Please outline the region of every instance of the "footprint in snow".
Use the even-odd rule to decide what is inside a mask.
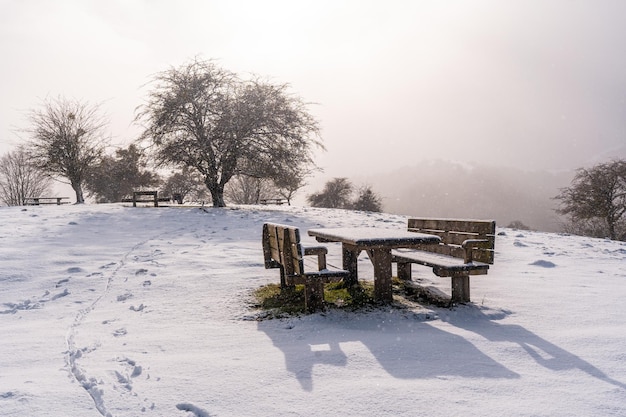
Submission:
[[[70,274],[74,273],[78,273],[83,272],[83,269],[79,267],[72,267],[67,269],[67,273],[71,273]]]
[[[115,337],[119,337],[127,335],[127,331],[125,328],[121,328],[119,329],[118,329],[113,332],[113,336]]]
[[[64,291],[51,297],[51,300],[56,300],[60,298],[64,297],[70,294],[69,290],[66,288]]]
[[[127,300],[133,297],[133,294],[129,293],[125,293],[127,294],[120,295],[116,298],[118,302],[122,302]]]
[[[192,404],[188,403],[180,403],[176,405],[176,408],[182,411],[185,411],[193,413],[196,417],[210,417],[210,414],[206,411]]]
[[[61,286],[61,285],[66,283],[69,282],[69,278],[65,278],[67,279],[63,279],[57,282],[55,286],[57,288]]]
[[[547,268],[552,268],[557,267],[555,266],[557,265],[552,262],[544,260],[538,260],[536,261],[531,263],[528,265],[532,265]]]
[[[143,370],[141,366],[137,365],[135,361],[128,358],[122,358],[124,359],[119,359],[118,362],[119,362],[126,365],[132,371],[130,375],[130,378],[135,378],[141,375]]]
[[[129,391],[132,391],[132,385],[130,382],[129,378],[126,377],[119,372],[118,371],[114,371],[114,373],[118,381],[118,383],[122,384],[123,387]]]

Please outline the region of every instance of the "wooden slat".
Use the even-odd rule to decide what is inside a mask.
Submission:
[[[303,253],[300,241],[299,229],[290,227],[284,229],[285,236],[285,240],[287,244],[285,251],[285,256],[290,258],[290,271],[289,275],[304,275]]]
[[[408,228],[424,229],[444,231],[460,231],[468,233],[474,233],[488,235],[495,235],[495,221],[491,220],[480,220],[458,219],[441,219],[419,218],[413,218],[408,220]]]
[[[456,245],[462,245],[466,240],[471,239],[481,239],[489,241],[491,247],[495,242],[495,236],[491,235],[453,231],[444,231],[431,229],[409,228],[408,230],[412,232],[417,232],[422,233],[433,234],[441,237],[443,243],[447,244]]]
[[[472,251],[473,259],[477,261],[492,264],[494,263],[495,231],[496,226],[495,221],[489,220],[442,219],[420,218],[408,219],[408,231],[434,234],[442,238],[442,245],[425,247],[421,250],[452,256],[459,258],[464,258],[465,252],[461,246],[467,239],[473,239],[486,240],[487,242],[479,245],[480,247]]]
[[[435,274],[442,277],[448,277],[463,272],[472,275],[486,274],[489,267],[488,263],[478,262],[472,262],[468,264],[464,263],[462,259],[451,257],[436,253],[430,253],[418,251],[411,251],[393,250],[392,254],[394,258],[394,262],[402,262],[402,261],[415,263],[430,267],[432,267]]]
[[[269,255],[270,259],[282,265],[282,259],[281,252],[278,240],[277,231],[276,227],[271,227],[271,225],[264,225],[264,229],[266,229],[266,237],[267,251],[266,256]]]

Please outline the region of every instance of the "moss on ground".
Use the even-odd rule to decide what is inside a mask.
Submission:
[[[304,285],[298,285],[294,288],[281,291],[280,285],[271,283],[263,286],[254,291],[254,307],[263,310],[265,317],[277,317],[304,314]],[[344,309],[353,311],[374,308],[381,305],[374,300],[374,287],[372,282],[365,281],[352,288],[348,288],[343,282],[327,284],[324,289],[325,309]],[[403,302],[435,305],[441,307],[446,307],[450,305],[449,299],[442,299],[434,296],[426,289],[422,289],[414,283],[409,285],[394,277],[393,283],[394,303],[400,307],[405,306]]]

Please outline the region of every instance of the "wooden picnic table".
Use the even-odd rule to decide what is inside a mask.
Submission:
[[[69,197],[27,197],[25,200],[25,205],[34,205],[49,204],[53,204],[60,205],[69,203],[69,201],[62,201],[65,200],[69,200]]]
[[[435,235],[411,232],[406,230],[365,227],[355,227],[351,228],[324,228],[308,230],[308,234],[313,237],[319,242],[340,242],[342,246],[343,269],[350,271],[350,275],[347,279],[350,286],[358,283],[357,259],[361,251],[366,250],[374,268],[374,286],[375,300],[383,302],[392,302],[392,259],[391,250],[399,248],[416,248],[429,244],[437,244],[441,243],[441,238]]]

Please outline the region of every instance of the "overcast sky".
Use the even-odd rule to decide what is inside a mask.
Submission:
[[[248,1],[226,0],[0,0],[0,154],[12,149],[21,139],[15,130],[26,125],[25,112],[40,105],[43,99],[60,95],[101,104],[111,121],[110,132],[116,143],[129,144],[139,132],[132,124],[135,109],[146,96],[146,84],[154,73],[178,66],[196,56],[215,59],[225,68],[241,74],[254,73],[292,86],[292,91],[313,104],[310,111],[319,119],[327,151],[316,158],[329,177],[388,171],[432,157],[535,169],[575,168],[623,155],[626,138],[626,0],[484,0],[478,1],[412,0],[357,1],[323,0]]]

